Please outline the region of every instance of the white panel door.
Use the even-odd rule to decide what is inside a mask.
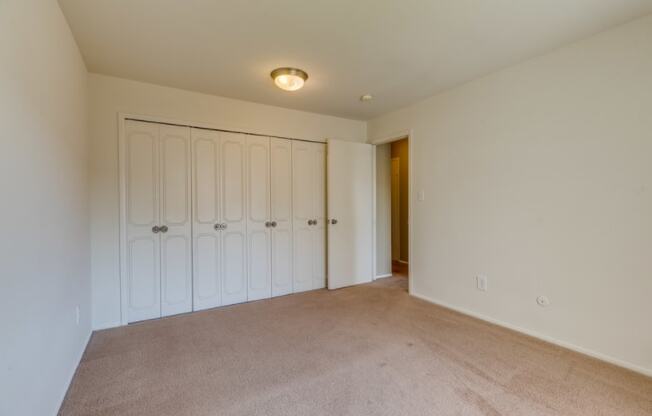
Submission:
[[[286,139],[270,138],[271,171],[271,212],[272,226],[271,230],[272,248],[271,268],[272,282],[272,296],[279,296],[292,293],[293,287],[292,235],[292,142]]]
[[[329,140],[327,160],[328,214],[331,219],[328,232],[328,288],[333,289],[372,281],[373,265],[373,146],[368,144]]]
[[[221,268],[222,276],[222,305],[228,305],[247,301],[246,246],[246,227],[247,223],[246,208],[246,140],[243,134],[222,132],[220,141],[221,193],[221,224],[223,228],[220,232],[222,239]]]
[[[312,143],[313,151],[312,199],[313,219],[312,234],[313,284],[313,289],[318,289],[326,287],[326,184],[326,148],[325,144],[317,143]]]
[[[312,227],[313,212],[314,160],[314,148],[312,143],[297,141],[292,141],[292,187],[293,241],[293,292],[301,292],[313,289],[313,264],[314,246]]]
[[[222,234],[219,228],[220,221],[220,133],[216,131],[203,129],[192,129],[192,156],[193,210],[193,310],[200,310],[220,306],[222,285],[221,272]]]
[[[161,253],[161,315],[166,316],[192,311],[192,305],[191,209],[190,146],[190,128],[177,126],[161,125],[159,129],[159,148],[160,162],[159,166],[160,188],[159,194]]]
[[[266,137],[248,135],[246,139],[247,165],[247,252],[248,300],[257,300],[271,297],[271,242],[270,197],[270,139]]]
[[[160,317],[161,312],[160,295],[160,239],[157,231],[159,222],[158,196],[159,190],[158,174],[159,132],[159,125],[128,120],[125,124],[125,181],[126,211],[125,215],[126,245],[125,271],[127,276],[127,321],[132,322]]]

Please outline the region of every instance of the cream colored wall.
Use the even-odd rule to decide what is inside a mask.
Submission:
[[[376,145],[376,276],[386,276],[392,274],[391,255],[391,153],[391,144]]]
[[[313,140],[322,140],[326,138],[361,141],[366,138],[366,122],[357,121],[286,109],[148,84],[95,74],[89,74],[91,157],[91,221],[93,296],[93,328],[99,328],[120,325],[119,238],[118,135],[118,112],[163,117],[183,121],[204,123],[235,130]]]
[[[91,329],[91,294],[88,205],[87,71],[64,17],[55,1],[47,0],[0,0],[0,142],[0,231],[0,369],[0,415],[40,416],[56,414],[88,340]],[[75,317],[79,306],[79,324]]]
[[[368,127],[370,140],[394,135],[412,129],[414,189],[413,208],[413,244],[410,255],[413,294],[571,347],[652,375],[652,332],[650,328],[652,279],[652,15],[542,56],[455,88],[407,108],[370,121]],[[488,275],[488,292],[476,290],[475,275]],[[538,295],[548,296],[552,304],[544,309],[535,302]],[[425,202],[416,201],[417,190],[425,191]]]

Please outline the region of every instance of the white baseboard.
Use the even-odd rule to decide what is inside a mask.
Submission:
[[[384,278],[392,277],[394,275],[391,273],[387,274],[384,274],[375,276],[374,280]]]
[[[588,356],[647,376],[652,377],[652,369],[648,369],[632,363],[619,359],[564,341],[527,329],[502,321],[462,308],[457,307],[422,295],[411,292],[410,294],[415,297],[425,301],[454,311],[469,316],[521,333]]]
[[[111,322],[109,323],[104,323],[94,326],[93,327],[93,331],[95,331],[113,328],[123,326],[121,322]]]

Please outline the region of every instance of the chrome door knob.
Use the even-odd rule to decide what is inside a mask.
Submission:
[[[222,230],[226,229],[228,224],[226,223],[222,223],[221,225],[221,229],[224,229]]]
[[[168,230],[168,226],[164,225],[159,228],[162,233],[166,233]]]
[[[159,233],[160,229],[158,226],[154,226],[153,228],[152,226],[152,232],[155,233]]]
[[[217,231],[221,230],[222,228],[220,223],[216,223],[215,225],[214,223],[214,229]]]

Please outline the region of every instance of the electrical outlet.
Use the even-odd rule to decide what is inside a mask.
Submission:
[[[487,277],[487,276],[482,275],[478,275],[476,279],[477,287],[478,290],[483,291],[487,291],[488,284]]]
[[[80,310],[79,306],[76,306],[75,311],[76,326],[77,325],[79,325],[80,321]]]

